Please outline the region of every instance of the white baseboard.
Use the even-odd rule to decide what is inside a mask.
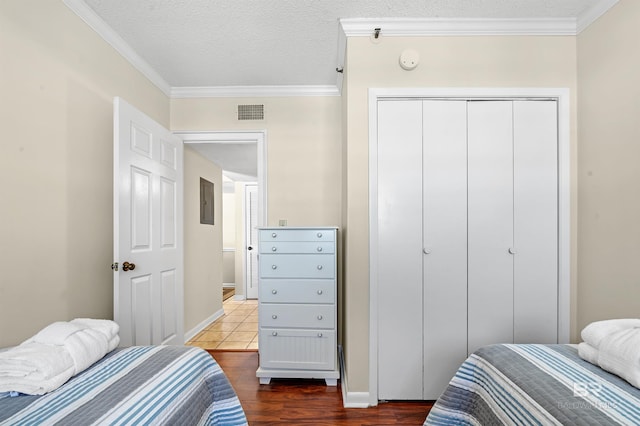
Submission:
[[[235,288],[236,284],[234,283],[223,283],[223,288]]]
[[[224,315],[224,311],[225,310],[221,309],[216,312],[198,324],[192,329],[185,333],[184,339],[186,343],[199,333],[206,327],[213,322]]]
[[[370,407],[369,400],[370,397],[368,392],[345,392],[343,389],[343,404],[344,408],[366,408]]]
[[[348,392],[347,377],[345,369],[344,355],[341,344],[338,349],[340,368],[340,376],[343,399],[343,404],[344,408],[367,408],[370,406],[369,401],[369,392]]]
[[[234,295],[233,298],[233,300],[238,301],[242,301],[246,300],[246,296],[244,295]]]

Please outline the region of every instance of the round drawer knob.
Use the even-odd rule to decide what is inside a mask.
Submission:
[[[323,294],[323,290],[318,290],[317,293],[318,295],[322,295]]]
[[[275,294],[273,295],[277,294],[277,290],[273,289],[272,292],[272,294]]]
[[[278,333],[274,331],[273,333],[272,331],[272,336],[277,336],[278,334]]]
[[[275,232],[271,234],[272,238],[276,238],[277,236],[277,232],[276,234]]]
[[[318,232],[317,235],[318,238],[322,238],[322,233],[320,232]]]
[[[318,247],[317,250],[318,252],[322,252],[323,248],[322,247]]]
[[[272,265],[272,269],[274,270],[277,269],[277,265]]]
[[[323,268],[323,266],[322,265],[318,265],[317,268],[318,270],[322,270]]]
[[[277,251],[277,247],[273,246],[275,247],[272,247],[272,252],[276,252]]]
[[[318,315],[317,318],[318,320],[322,320],[323,318],[323,316],[322,315]]]
[[[273,314],[275,315],[272,315],[272,319],[277,319],[277,315]]]
[[[317,335],[319,338],[323,337],[323,334],[322,333],[318,333]]]

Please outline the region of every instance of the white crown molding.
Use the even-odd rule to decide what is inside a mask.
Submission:
[[[174,99],[179,98],[229,97],[282,97],[305,96],[340,96],[337,86],[327,85],[291,85],[289,86],[226,86],[204,87],[173,87],[170,93],[170,97]]]
[[[595,5],[578,16],[577,23],[577,34],[581,33],[585,29],[610,9],[617,4],[619,0],[601,0],[595,4]]]
[[[108,25],[82,0],[63,0],[64,4],[75,13],[88,25],[131,64],[135,68],[139,71],[166,95],[170,94],[171,88],[169,84],[145,61]]]
[[[454,19],[442,18],[390,18],[386,19],[368,18],[354,18],[352,19],[341,19],[339,23],[347,37],[366,36],[372,36],[375,28],[380,28],[380,37],[391,36],[498,36],[520,35],[539,36],[551,35],[555,36],[562,35],[576,35],[577,22],[576,18],[532,19],[481,19],[469,18],[465,19],[459,18]]]

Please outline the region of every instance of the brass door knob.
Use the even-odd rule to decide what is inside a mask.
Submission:
[[[123,271],[125,271],[134,270],[136,266],[134,263],[124,262],[122,266]]]

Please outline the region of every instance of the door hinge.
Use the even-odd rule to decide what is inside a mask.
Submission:
[[[119,267],[118,262],[114,262],[113,264],[112,262],[111,269],[114,271],[118,271],[119,269]]]

